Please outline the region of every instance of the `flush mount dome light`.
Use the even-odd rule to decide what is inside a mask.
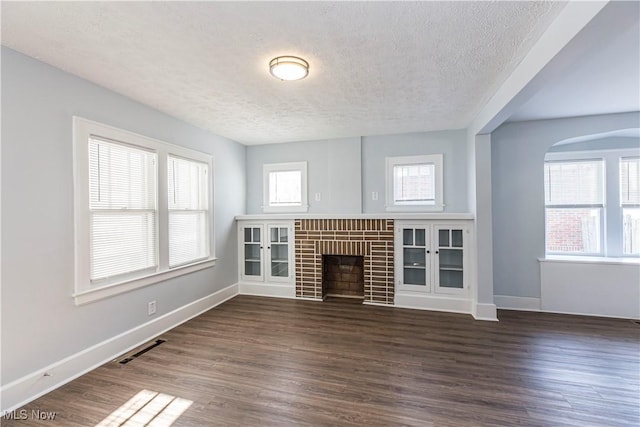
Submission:
[[[292,56],[281,56],[275,58],[270,61],[269,66],[271,75],[281,80],[290,81],[304,79],[308,74],[309,70],[309,66],[308,62],[300,58]]]

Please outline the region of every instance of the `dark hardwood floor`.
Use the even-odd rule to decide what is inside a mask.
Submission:
[[[631,321],[536,313],[500,311],[500,323],[474,321],[470,316],[361,305],[336,301],[315,302],[239,296],[161,336],[167,341],[125,365],[111,362],[24,407],[26,411],[56,412],[55,420],[2,420],[2,426],[27,425],[94,426],[111,416],[112,425],[144,425],[150,419],[163,426],[177,416],[174,426],[254,425],[373,426],[640,426],[640,326]],[[138,403],[129,400],[137,395]]]

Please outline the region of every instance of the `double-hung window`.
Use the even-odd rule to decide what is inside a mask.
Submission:
[[[77,304],[90,302],[194,271],[213,266],[212,205],[212,159],[209,155],[80,118],[74,117],[75,248],[75,299]]]
[[[444,207],[443,202],[442,154],[436,155],[425,155],[401,157],[390,157],[386,159],[387,163],[387,210],[394,211],[410,210],[415,211],[442,211]]]
[[[90,281],[95,284],[106,282],[115,277],[121,278],[147,271],[154,271],[158,265],[157,248],[157,222],[158,214],[156,201],[157,177],[157,154],[138,147],[101,139],[93,136],[89,138],[89,201]]]
[[[623,221],[623,236],[622,240],[623,248],[622,255],[640,255],[640,157],[624,157],[620,159],[620,197]]]
[[[550,254],[565,254],[598,255],[603,253],[602,237],[603,233],[604,187],[604,161],[600,159],[588,159],[586,160],[546,161],[544,167],[545,209],[546,233],[546,252]]]
[[[263,211],[268,213],[283,212],[306,212],[308,208],[307,183],[307,162],[292,162],[290,163],[268,164],[263,164]]]
[[[209,254],[208,212],[208,164],[173,156],[168,156],[168,196],[169,218],[169,266],[173,267],[208,258]]]

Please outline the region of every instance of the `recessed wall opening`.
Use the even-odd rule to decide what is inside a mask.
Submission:
[[[322,255],[323,266],[322,275],[322,286],[323,298],[330,297],[338,297],[364,300],[364,256],[332,255]]]

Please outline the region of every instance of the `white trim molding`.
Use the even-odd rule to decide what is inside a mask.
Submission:
[[[444,296],[424,294],[416,292],[396,292],[394,299],[394,307],[403,308],[423,310],[438,311],[469,314],[472,314],[472,301],[467,298],[456,298],[448,296]]]
[[[96,301],[153,284],[176,277],[194,272],[215,266],[216,257],[212,259],[201,261],[191,264],[180,266],[167,271],[154,273],[147,276],[138,278],[93,289],[86,290],[72,294],[76,305],[82,305]]]
[[[238,294],[238,284],[233,284],[146,323],[140,325],[36,371],[3,386],[0,390],[2,408],[0,416],[10,412],[104,364],[193,318],[217,306],[234,297]]]
[[[472,313],[471,313],[475,320],[492,321],[498,321],[497,314],[497,309],[495,304],[481,303],[474,303]]]
[[[238,282],[238,293],[241,295],[248,295],[269,297],[290,298],[296,298],[295,284],[267,284],[263,282],[260,283]]]
[[[443,195],[443,154],[434,154],[432,155],[422,155],[412,156],[390,157],[386,157],[386,202],[385,207],[387,212],[441,212],[444,210]],[[408,166],[411,165],[429,165],[433,166],[434,191],[434,203],[418,202],[404,202],[406,203],[395,202],[394,197],[395,180],[394,169],[397,166]]]
[[[308,202],[308,190],[307,163],[305,160],[300,162],[279,163],[267,164],[263,164],[263,203],[262,208],[265,213],[307,212],[309,207]],[[301,175],[301,200],[300,204],[293,204],[285,206],[274,206],[270,205],[270,174],[274,172],[286,172],[288,171],[299,171]]]
[[[541,302],[540,298],[530,297],[522,297],[502,295],[494,295],[494,301],[498,309],[508,310],[529,311],[540,311],[541,307]]]

